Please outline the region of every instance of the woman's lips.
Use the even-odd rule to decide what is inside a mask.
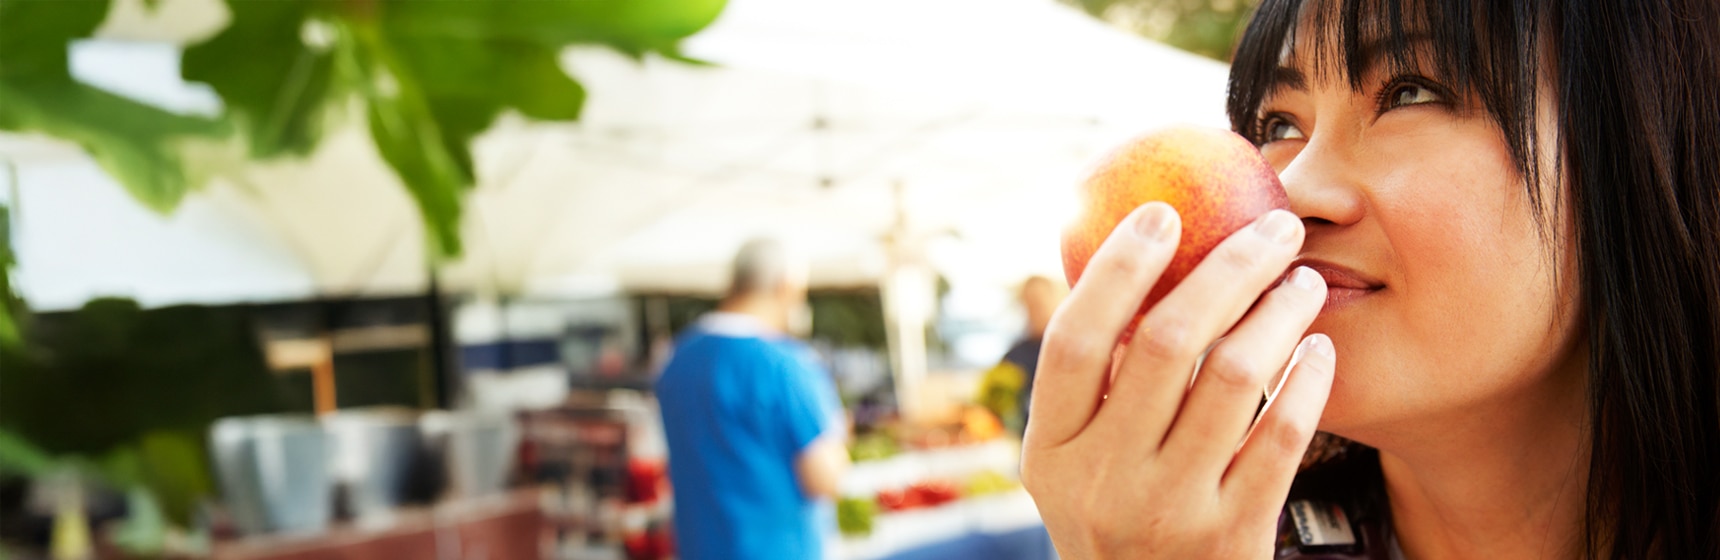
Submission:
[[[1327,284],[1328,294],[1322,313],[1347,306],[1361,299],[1374,294],[1385,288],[1383,283],[1350,268],[1323,260],[1304,258],[1296,261],[1295,266],[1306,266],[1320,274]]]

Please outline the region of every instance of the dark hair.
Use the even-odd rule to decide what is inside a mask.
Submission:
[[[1549,170],[1566,185],[1567,200],[1554,200],[1571,215],[1589,354],[1588,386],[1590,447],[1584,551],[1589,558],[1720,558],[1720,324],[1720,3],[1713,0],[1328,0],[1301,22],[1303,0],[1264,0],[1239,44],[1231,74],[1227,109],[1235,131],[1258,142],[1261,137],[1259,109],[1273,81],[1281,49],[1303,24],[1318,31],[1313,56],[1316,74],[1345,77],[1353,88],[1362,88],[1363,42],[1378,41],[1399,69],[1412,65],[1412,35],[1429,40],[1427,69],[1462,92],[1475,94],[1501,132],[1537,210],[1541,207],[1540,177]],[[1536,146],[1536,91],[1542,82],[1556,86],[1557,146]],[[1558,159],[1554,170],[1539,169],[1537,154],[1549,148]]]

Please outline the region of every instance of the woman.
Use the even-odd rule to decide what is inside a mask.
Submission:
[[[1177,246],[1181,226],[1173,209],[1155,202],[1136,210],[1102,246],[1047,332],[1024,450],[1023,478],[1064,558],[1720,558],[1720,91],[1720,3],[1712,0],[1265,0],[1237,49],[1228,108],[1235,130],[1253,140],[1281,175],[1294,213],[1273,212],[1228,239],[1142,320],[1126,348],[1111,347]],[[1256,421],[1262,385],[1275,392]]]

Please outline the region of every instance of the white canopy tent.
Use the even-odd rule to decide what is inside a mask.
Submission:
[[[921,254],[945,275],[1007,283],[1031,273],[1057,274],[1056,234],[1071,209],[1070,188],[1084,166],[1126,136],[1176,121],[1223,127],[1224,66],[1110,29],[1071,9],[1043,0],[739,0],[716,23],[686,44],[689,55],[718,63],[714,70],[655,60],[638,66],[601,52],[570,52],[566,65],[595,86],[583,123],[573,128],[501,127],[479,147],[498,183],[483,185],[475,198],[471,257],[454,271],[472,274],[459,283],[481,287],[484,268],[501,291],[548,289],[560,279],[609,274],[627,287],[715,292],[727,257],[748,234],[771,232],[797,239],[815,251],[815,280],[831,284],[876,283],[894,260]],[[909,255],[888,251],[884,238],[893,236]],[[513,166],[501,162],[523,152],[533,155]]]
[[[1224,66],[1116,31],[1049,0],[733,0],[718,22],[686,44],[688,54],[717,64],[703,68],[655,59],[637,64],[607,52],[575,49],[563,61],[592,90],[583,121],[575,125],[545,125],[507,118],[475,145],[481,182],[467,210],[467,258],[444,268],[451,287],[494,293],[585,293],[622,288],[709,292],[721,286],[723,262],[744,237],[769,232],[792,238],[813,252],[816,282],[837,286],[878,282],[900,258],[924,261],[951,278],[1006,283],[1030,273],[1057,273],[1056,232],[1068,208],[1067,191],[1082,167],[1125,136],[1174,121],[1221,126]],[[75,305],[80,294],[122,293],[153,303],[394,292],[421,288],[427,271],[419,226],[409,200],[355,126],[337,131],[309,161],[255,165],[196,194],[172,217],[156,217],[125,205],[122,192],[73,150],[38,139],[7,138],[0,150],[19,170],[20,285],[30,299],[47,308]],[[172,63],[151,73],[140,57],[161,44],[89,44],[83,76],[113,89],[183,110],[199,111],[209,93],[178,82]],[[220,27],[221,17],[179,17],[197,29],[161,30],[163,22],[106,25],[109,37],[187,40]],[[169,0],[166,14],[220,8],[202,0]]]
[[[1035,273],[1059,276],[1058,232],[1073,209],[1072,187],[1083,167],[1128,136],[1175,121],[1223,127],[1224,66],[1116,31],[1049,0],[732,0],[718,22],[685,44],[687,55],[715,63],[707,68],[651,58],[638,63],[606,51],[576,48],[564,54],[563,65],[591,91],[581,122],[572,125],[533,123],[507,116],[473,145],[479,178],[463,223],[467,254],[441,269],[445,287],[492,295],[597,295],[623,290],[713,292],[721,288],[729,256],[746,238],[762,233],[788,238],[810,252],[815,285],[881,285],[899,388],[912,387],[926,365],[923,335],[939,274],[954,283],[1008,284]],[[20,288],[38,309],[70,308],[96,295],[128,295],[148,305],[422,291],[429,273],[417,211],[357,125],[335,131],[307,161],[234,166],[231,176],[190,197],[172,217],[149,214],[72,147],[47,139],[0,135],[0,157],[13,166]],[[86,81],[179,111],[213,111],[219,102],[204,88],[178,81],[175,46],[223,26],[222,4],[205,0],[167,0],[151,22],[135,0],[123,0],[102,31],[109,38],[74,48],[74,72]]]

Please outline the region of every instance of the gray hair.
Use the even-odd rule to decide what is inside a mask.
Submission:
[[[729,288],[726,295],[732,297],[763,293],[776,289],[792,280],[805,282],[806,264],[792,248],[780,240],[772,237],[760,237],[751,239],[742,245],[733,261]]]

